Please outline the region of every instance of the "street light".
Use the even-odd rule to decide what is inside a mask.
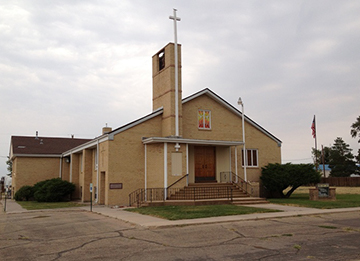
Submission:
[[[243,151],[244,169],[244,180],[247,181],[246,164],[247,166],[247,157],[245,145],[245,133],[244,116],[244,105],[240,96],[238,100],[238,105],[241,105],[242,109],[242,127],[243,145]]]

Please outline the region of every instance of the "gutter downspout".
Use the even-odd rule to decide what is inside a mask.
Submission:
[[[145,201],[147,201],[147,146],[145,143],[144,151],[145,149],[144,155],[145,153],[145,164],[144,162],[145,168],[144,175],[145,175],[144,179],[145,197]]]
[[[96,198],[95,202],[98,203],[99,195],[99,137],[97,140],[96,158],[97,175],[96,180],[96,189],[95,194],[96,192]]]
[[[186,144],[186,174],[188,174],[186,181],[186,186],[190,185],[189,184],[189,146],[190,145]]]
[[[73,155],[71,150],[70,153],[70,173],[69,182],[72,182],[72,169]]]
[[[61,154],[60,159],[60,163],[59,174],[59,178],[62,179],[62,158],[63,158]]]
[[[164,201],[167,197],[167,185],[168,187],[167,181],[168,183],[167,178],[167,143],[164,143]]]

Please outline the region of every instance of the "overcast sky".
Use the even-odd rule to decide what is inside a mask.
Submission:
[[[6,157],[9,152],[11,135],[34,135],[37,130],[40,136],[70,137],[72,133],[78,138],[93,138],[101,134],[101,128],[106,125],[116,128],[152,112],[152,97],[151,56],[173,39],[173,21],[168,18],[176,7],[181,20],[178,24],[178,40],[182,45],[182,60],[183,98],[207,87],[238,108],[237,99],[241,96],[245,106],[245,114],[282,141],[282,161],[296,163],[311,162],[311,149],[315,145],[310,129],[314,114],[317,119],[318,147],[332,145],[336,137],[342,137],[356,153],[360,145],[350,135],[350,127],[360,113],[360,1],[312,1],[208,1],[133,0],[81,1],[70,0],[16,1],[0,0],[0,177],[6,174]]]

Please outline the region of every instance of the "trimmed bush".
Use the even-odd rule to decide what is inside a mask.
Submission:
[[[17,201],[28,201],[34,197],[34,191],[32,186],[22,186],[15,194],[14,199]]]
[[[289,163],[285,164],[277,164],[269,164],[262,168],[262,176],[260,177],[263,184],[269,194],[269,197],[275,197],[287,198],[299,187],[304,185],[317,183],[320,182],[321,176],[319,172],[315,170],[314,164],[293,164]],[[285,194],[282,192],[290,186],[290,190]]]
[[[43,181],[38,183],[34,185],[35,190],[34,195],[35,200],[39,202],[56,202],[65,201],[69,200],[69,197],[74,190],[75,192],[75,186],[74,184],[67,181],[62,180],[59,178],[54,178],[54,179]]]

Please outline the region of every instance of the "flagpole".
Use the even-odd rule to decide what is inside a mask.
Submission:
[[[316,125],[316,119],[314,114],[314,122],[315,136],[315,150],[317,150],[317,140]]]
[[[312,122],[312,128],[311,126],[313,132],[314,133],[312,133],[315,140],[315,166],[317,171],[318,169],[317,153],[317,140],[316,125],[316,117],[314,114],[313,124]]]
[[[322,158],[323,170],[324,178],[326,178],[325,167],[325,161],[324,156],[325,158],[323,145],[321,145],[322,149]]]

